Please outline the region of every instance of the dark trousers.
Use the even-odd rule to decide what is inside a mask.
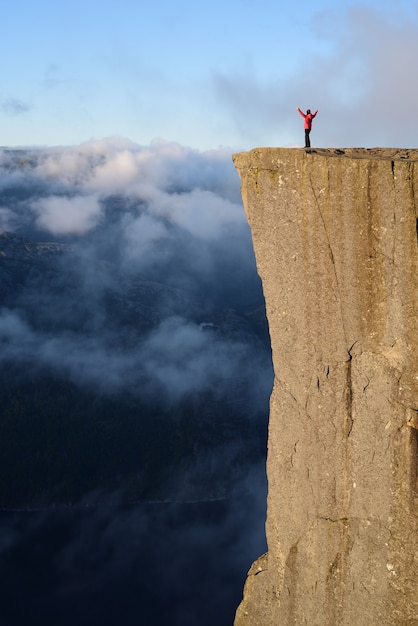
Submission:
[[[310,138],[309,135],[311,131],[311,129],[305,129],[305,147],[309,147],[311,146],[310,142]]]

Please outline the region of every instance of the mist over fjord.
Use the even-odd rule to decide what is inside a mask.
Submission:
[[[27,506],[60,501],[72,504],[90,491],[117,486],[109,468],[119,477],[117,491],[128,481],[130,499],[182,497],[192,499],[223,495],[234,488],[221,482],[230,480],[231,463],[245,472],[243,458],[256,460],[264,433],[258,426],[265,417],[272,374],[261,287],[254,265],[249,229],[242,210],[237,177],[227,152],[200,153],[160,141],[146,148],[119,141],[93,142],[76,148],[2,152],[1,160],[2,300],[0,319],[1,365],[8,389],[2,395],[3,410],[8,414],[21,402],[9,421],[21,420],[23,433],[33,430],[33,421],[46,430],[52,444],[43,454],[42,440],[38,441],[31,465],[32,481],[37,473],[33,462],[52,464],[52,473],[61,478],[59,494],[50,475],[42,486],[42,466],[32,502],[27,488],[20,503],[18,489],[1,503]],[[186,495],[187,471],[175,489],[172,474],[189,463],[205,475],[205,466],[215,468],[213,485],[197,485]],[[78,485],[71,479],[72,463],[92,465]],[[153,468],[151,449],[158,438],[161,457]],[[238,449],[245,439],[248,446],[244,456]],[[29,439],[24,464],[32,457]],[[64,447],[69,438],[73,443],[71,452]],[[166,472],[172,486],[166,487]],[[56,459],[54,445],[61,451]],[[83,438],[89,443],[83,451]]]
[[[202,153],[161,140],[145,148],[117,138],[73,147],[36,150],[3,150],[0,154],[0,317],[1,503],[5,541],[1,548],[6,565],[24,550],[25,570],[36,576],[38,565],[25,549],[41,534],[42,559],[61,569],[54,542],[44,538],[60,535],[59,551],[87,555],[89,547],[71,533],[93,532],[102,574],[96,591],[83,591],[71,582],[71,576],[81,577],[80,568],[72,566],[62,579],[46,580],[43,592],[52,600],[36,611],[44,619],[52,611],[56,625],[82,621],[77,611],[59,615],[59,598],[71,588],[81,607],[94,602],[97,623],[105,624],[117,599],[110,593],[128,576],[124,568],[135,570],[138,584],[126,584],[127,603],[123,623],[135,623],[134,597],[141,585],[142,560],[155,562],[153,594],[140,595],[143,611],[152,611],[151,601],[163,593],[168,599],[155,623],[214,623],[203,597],[221,592],[209,573],[221,557],[230,592],[222,591],[215,611],[219,624],[231,622],[248,566],[264,548],[265,478],[264,469],[268,404],[273,378],[269,340],[260,281],[256,271],[250,233],[241,204],[238,178],[227,150]],[[173,585],[171,567],[192,567],[201,575],[184,578],[185,586]],[[94,561],[87,576],[93,589],[99,572]],[[16,568],[11,579],[16,588],[27,585]],[[13,593],[7,606],[9,623],[13,625]],[[130,541],[136,544],[136,551],[126,559]],[[32,510],[31,514],[8,513],[8,509]],[[124,553],[125,567],[114,564]],[[108,599],[100,605],[97,595]],[[113,528],[104,534],[97,528]],[[29,601],[36,605],[26,586]]]

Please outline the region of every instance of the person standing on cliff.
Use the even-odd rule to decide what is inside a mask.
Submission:
[[[309,135],[311,131],[313,118],[318,114],[318,109],[312,114],[310,109],[307,109],[306,115],[298,106],[297,110],[302,117],[304,117],[305,140],[305,148],[311,148],[310,139]]]

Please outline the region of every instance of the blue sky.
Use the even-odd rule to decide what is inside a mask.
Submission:
[[[304,144],[302,122],[295,107],[320,109],[311,135],[313,146],[414,146],[418,145],[416,60],[418,56],[418,2],[409,0],[338,0],[297,0],[291,3],[268,0],[213,0],[209,4],[180,0],[146,2],[135,0],[73,0],[67,4],[50,0],[15,0],[2,7],[0,106],[0,146],[73,145],[93,139],[121,136],[144,146],[158,138],[203,150],[225,147],[235,151],[260,146],[295,146]]]

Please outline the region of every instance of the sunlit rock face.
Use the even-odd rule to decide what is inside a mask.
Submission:
[[[234,162],[242,181],[242,198],[252,233],[258,271],[263,283],[273,354],[275,382],[271,397],[268,448],[268,509],[266,527],[268,552],[251,566],[235,626],[278,625],[409,625],[418,624],[418,516],[417,455],[418,429],[418,340],[417,274],[418,150],[375,149],[313,150],[264,148],[234,155]]]

